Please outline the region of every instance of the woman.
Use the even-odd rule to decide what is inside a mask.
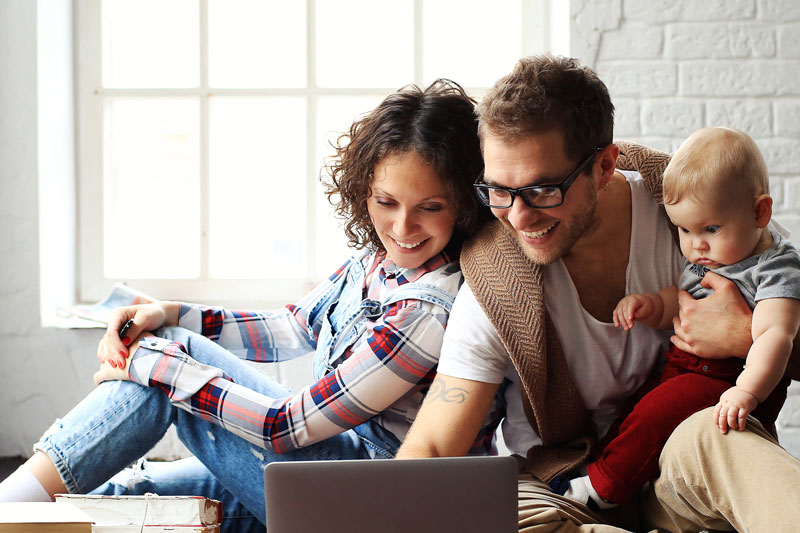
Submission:
[[[328,195],[344,222],[350,244],[362,250],[298,303],[274,312],[239,312],[171,301],[121,308],[115,312],[97,351],[102,364],[94,379],[101,384],[34,446],[35,455],[0,487],[0,499],[25,499],[12,491],[26,484],[47,498],[58,492],[198,494],[224,501],[226,527],[241,531],[255,525],[250,513],[265,523],[263,468],[273,460],[392,458],[408,429],[434,374],[450,307],[461,281],[457,258],[461,242],[491,215],[478,206],[470,185],[483,168],[472,101],[456,83],[440,79],[425,90],[410,85],[389,96],[338,140],[337,152],[324,177]],[[195,458],[149,467],[131,481],[102,483],[150,450],[172,423]],[[295,394],[243,361],[276,362],[314,352],[314,382]],[[487,426],[476,443],[476,453],[489,451],[494,427]],[[130,318],[134,324],[122,340],[118,330]]]

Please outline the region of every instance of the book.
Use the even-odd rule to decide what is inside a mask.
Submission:
[[[75,317],[84,319],[93,322],[95,327],[100,327],[104,324],[108,324],[110,313],[117,307],[156,302],[158,300],[153,297],[124,284],[116,283],[104,300],[93,304],[83,304],[68,306],[62,306],[58,307],[58,312],[61,317]]]
[[[219,501],[197,496],[161,496],[154,494],[134,496],[56,494],[56,501],[68,503],[85,512],[95,523],[94,532],[111,530],[102,528],[136,526],[131,531],[141,530],[151,533],[168,528],[175,531],[217,531],[222,521],[222,505]],[[128,529],[119,529],[119,531],[128,531]]]
[[[171,525],[157,526],[147,525],[143,526],[135,525],[105,525],[96,523],[92,528],[93,533],[220,533],[220,525],[192,526],[179,526]]]
[[[51,533],[55,532],[72,533],[92,533],[92,518],[82,510],[68,503],[62,502],[0,502],[0,532],[31,533]]]

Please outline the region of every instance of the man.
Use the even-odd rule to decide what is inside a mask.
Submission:
[[[800,462],[776,445],[771,435],[752,418],[745,430],[720,434],[707,411],[701,411],[679,426],[661,454],[661,476],[643,493],[641,502],[613,514],[554,493],[547,483],[563,475],[577,474],[599,447],[597,440],[613,433],[612,424],[651,375],[670,334],[639,326],[626,332],[610,323],[614,307],[627,292],[654,291],[677,281],[682,262],[670,228],[657,203],[666,156],[635,145],[624,145],[624,157],[613,143],[613,106],[605,86],[592,71],[569,59],[543,56],[523,59],[487,93],[477,109],[486,170],[475,188],[498,220],[464,248],[461,260],[466,282],[458,296],[449,321],[436,380],[400,452],[398,458],[461,455],[467,451],[498,391],[507,407],[502,431],[509,449],[520,457],[520,529],[526,531],[620,531],[616,526],[639,529],[643,527],[675,531],[718,529],[790,531],[800,522],[800,507],[789,502],[800,501]],[[683,294],[672,342],[681,348],[710,358],[748,353],[750,312],[735,288],[724,277],[706,277],[715,294],[698,302]],[[620,172],[619,167],[631,167],[641,172]]]

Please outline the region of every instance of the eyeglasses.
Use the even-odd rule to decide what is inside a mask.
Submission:
[[[564,180],[557,184],[539,185],[528,186],[516,189],[481,183],[474,183],[473,186],[479,199],[484,205],[494,208],[510,208],[513,204],[515,197],[520,196],[527,206],[534,208],[550,208],[560,206],[563,202],[567,191],[588,164],[603,147],[599,147],[581,162]],[[483,177],[483,172],[478,180],[479,182]]]

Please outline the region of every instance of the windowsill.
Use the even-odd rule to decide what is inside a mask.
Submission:
[[[42,308],[41,319],[41,327],[46,328],[69,329],[105,329],[106,323],[100,320],[93,320],[67,314],[69,313],[63,309],[72,307],[72,305],[58,305],[54,307]],[[285,306],[288,302],[266,301],[224,301],[214,303],[214,306],[219,306],[229,310],[251,310],[255,311],[272,310],[277,310]]]
[[[45,328],[72,329],[105,329],[105,324],[98,322],[77,317],[42,316],[42,327]]]

